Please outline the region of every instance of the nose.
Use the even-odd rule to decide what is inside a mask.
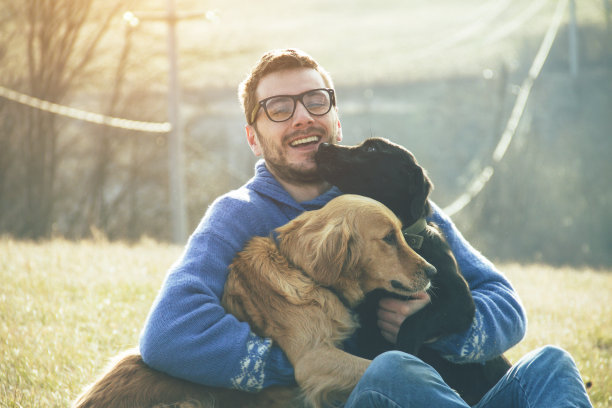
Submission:
[[[424,271],[428,279],[432,279],[437,273],[437,269],[432,265],[428,263],[426,263],[423,268]]]
[[[293,116],[294,126],[299,126],[305,124],[312,123],[314,120],[312,116],[308,111],[301,101],[298,101]]]

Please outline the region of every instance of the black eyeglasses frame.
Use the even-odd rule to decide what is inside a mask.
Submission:
[[[332,107],[336,105],[335,92],[332,88],[315,88],[296,95],[276,95],[260,100],[255,107],[251,116],[251,124],[255,122],[256,117],[261,107],[270,121],[278,123],[284,122],[292,118],[296,109],[298,100],[302,104],[309,113],[315,116],[322,116],[328,113]],[[282,120],[274,120],[267,111],[266,102],[277,97],[287,97],[292,99],[294,103],[294,106],[290,116]],[[315,91],[325,91],[329,94],[330,100],[330,104],[328,109],[326,112],[318,114],[311,112],[306,106],[303,101],[303,96]]]

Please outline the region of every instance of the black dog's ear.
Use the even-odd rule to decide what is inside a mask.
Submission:
[[[433,188],[433,184],[422,167],[417,166],[414,175],[414,181],[415,191],[410,206],[410,212],[411,216],[415,221],[423,217],[430,215],[431,211],[431,207],[428,200],[428,196]]]

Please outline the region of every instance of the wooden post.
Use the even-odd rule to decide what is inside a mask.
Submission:
[[[172,126],[171,130],[168,136],[169,196],[171,214],[172,232],[172,239],[174,243],[184,243],[187,232],[187,219],[186,215],[183,161],[183,140],[180,110],[180,93],[178,77],[178,68],[176,42],[176,27],[177,19],[175,9],[175,0],[167,0],[168,46],[169,72],[168,108],[169,120]]]
[[[571,77],[575,79],[578,74],[578,39],[576,17],[576,11],[575,0],[570,0],[569,4],[570,12],[569,40],[569,59],[570,71]]]
[[[606,30],[609,35],[611,31],[612,30],[610,18],[611,10],[610,1],[608,0],[603,0],[606,24]]]
[[[183,129],[180,112],[180,86],[178,76],[178,64],[176,26],[180,20],[191,19],[204,19],[213,21],[217,19],[216,13],[211,11],[203,12],[199,11],[182,13],[176,13],[175,0],[166,0],[166,15],[155,12],[151,13],[140,12],[136,13],[128,12],[123,16],[131,25],[137,25],[140,20],[157,21],[165,22],[168,27],[168,54],[169,66],[168,113],[171,129],[167,136],[169,193],[169,202],[171,215],[172,241],[176,243],[184,243],[187,236],[187,218],[185,201],[183,143]]]

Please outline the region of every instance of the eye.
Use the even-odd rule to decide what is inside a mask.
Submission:
[[[391,231],[383,238],[383,242],[384,241],[388,244],[393,246],[397,244],[397,241],[395,231]]]
[[[376,152],[377,150],[376,146],[374,145],[369,145],[365,147],[365,151],[368,152]]]

